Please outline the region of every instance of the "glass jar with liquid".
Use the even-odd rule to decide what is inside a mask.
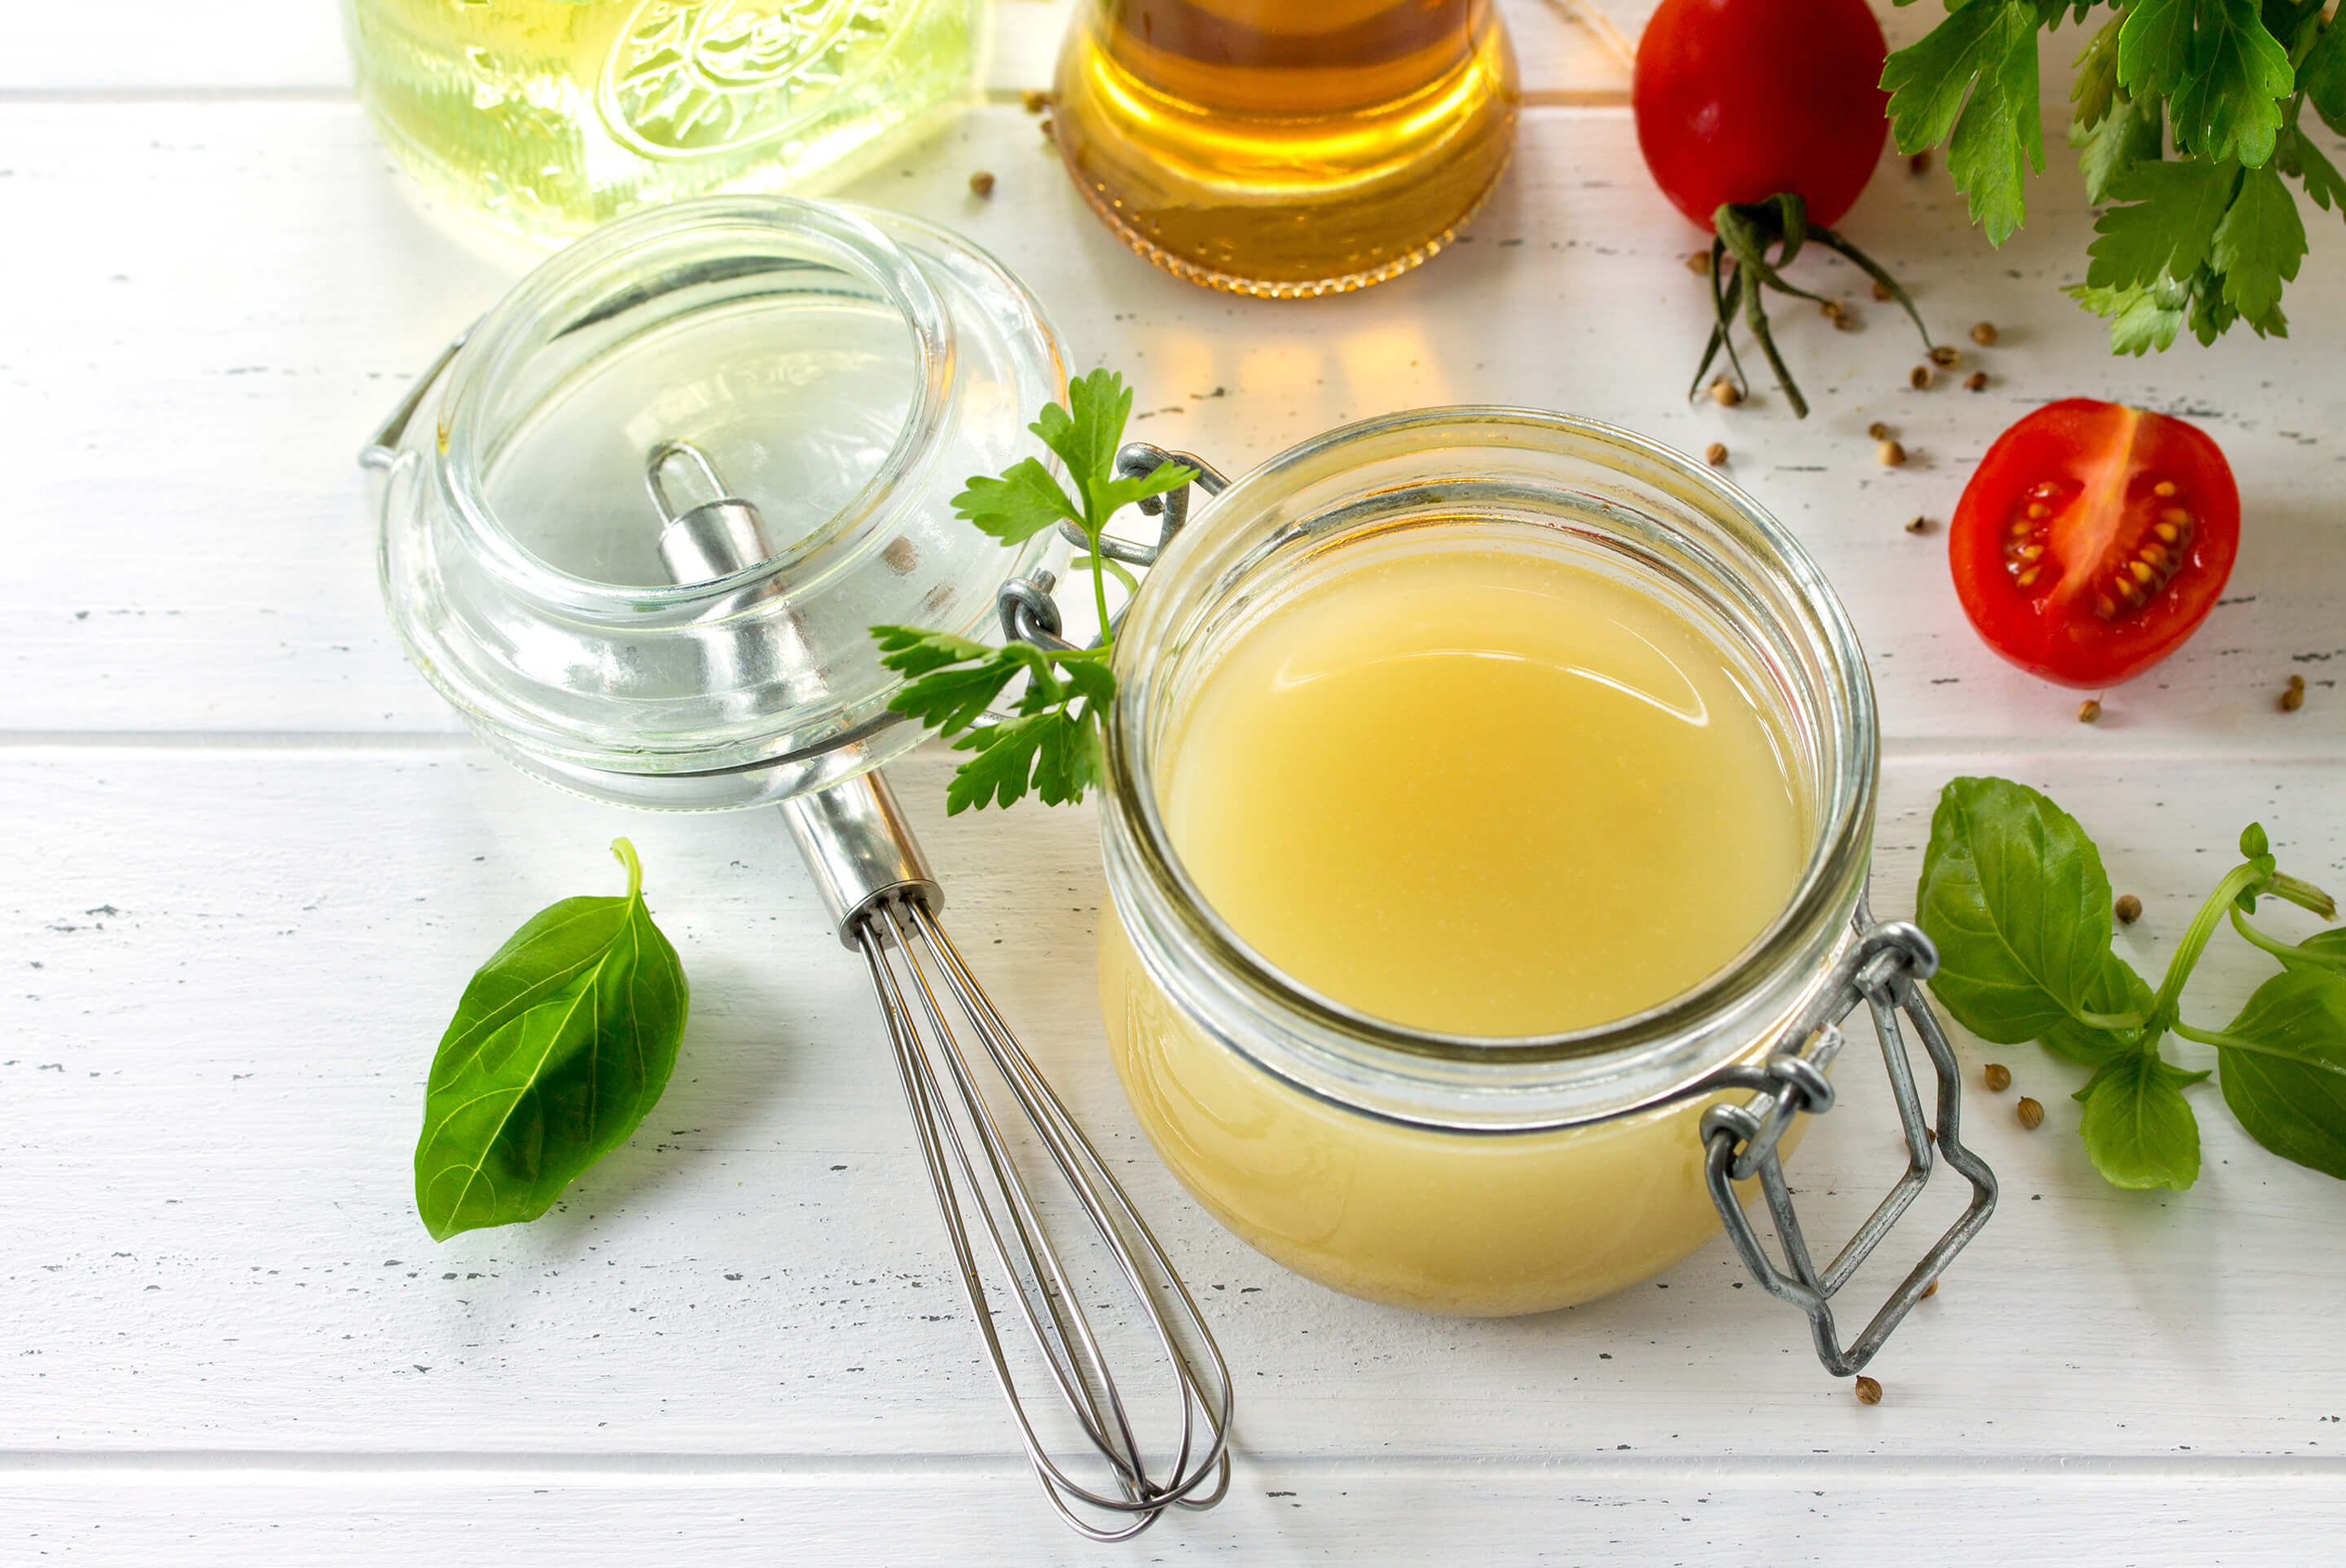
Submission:
[[[883,138],[971,93],[976,0],[342,0],[360,97],[389,148],[423,181],[501,227],[538,237],[567,237],[626,211],[717,190],[804,190],[823,171],[843,172],[876,151]]]
[[[1342,1291],[1417,1309],[1484,1315],[1557,1308],[1649,1278],[1720,1233],[1723,1211],[1705,1167],[1714,1086],[1800,1038],[1851,944],[1873,829],[1878,744],[1871,685],[1848,617],[1795,542],[1748,500],[1697,464],[1620,431],[1528,411],[1464,409],[1406,414],[1333,432],[1269,463],[1208,503],[1154,569],[1119,634],[1103,845],[1113,917],[1102,922],[1101,993],[1112,1054],[1137,1117],[1173,1171],[1227,1227],[1280,1263]]]
[[[1519,94],[1507,32],[1488,0],[1084,0],[1057,66],[1053,126],[1065,161],[1091,207],[1112,229],[1148,260],[1194,282],[1257,296],[1290,297],[1348,290],[1393,277],[1433,255],[1478,207],[1504,167],[1513,142]]]

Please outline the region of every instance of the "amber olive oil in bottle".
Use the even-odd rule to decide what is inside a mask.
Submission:
[[[1278,298],[1348,290],[1395,276],[1436,252],[1479,204],[1504,168],[1513,141],[1519,91],[1508,36],[1487,0],[1086,0],[1059,60],[1053,127],[1065,161],[1102,220],[1149,260],[1196,283]]]

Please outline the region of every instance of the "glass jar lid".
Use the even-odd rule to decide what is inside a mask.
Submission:
[[[946,229],[841,202],[735,197],[684,204],[609,224],[531,272],[475,327],[382,450],[381,570],[388,610],[413,663],[495,748],[530,772],[599,798],[676,809],[723,809],[783,799],[889,760],[920,738],[885,708],[901,678],[880,665],[869,626],[910,623],[975,636],[994,623],[997,586],[1036,564],[1048,541],[1007,547],[954,517],[950,500],[969,477],[1044,453],[1025,427],[1034,409],[1063,394],[1063,353],[1033,298],[1000,264]]]

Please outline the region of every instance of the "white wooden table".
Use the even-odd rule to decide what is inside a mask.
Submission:
[[[1526,1321],[1448,1322],[1352,1302],[1280,1272],[1202,1217],[1139,1141],[1103,1055],[1088,955],[1102,891],[1088,812],[942,819],[934,758],[901,775],[995,993],[1114,1158],[1198,1290],[1239,1377],[1238,1475],[1228,1503],[1111,1552],[1085,1547],[1042,1509],[959,1308],[871,1008],[770,816],[671,820],[590,806],[525,783],[488,759],[402,662],[377,606],[354,447],[443,341],[502,291],[512,265],[454,243],[388,168],[352,99],[332,15],[313,0],[134,4],[13,8],[0,85],[0,470],[8,476],[0,708],[0,1562],[761,1563],[1153,1561],[1608,1563],[2004,1562],[2052,1548],[2095,1564],[2334,1562],[2346,1513],[2346,1190],[2255,1149],[2204,1090],[2205,1176],[2186,1195],[2121,1194],[2091,1174],[2075,1135],[2076,1073],[2030,1047],[1997,1052],[2051,1115],[2035,1134],[1975,1094],[1973,1135],[2004,1179],[2001,1212],[1875,1366],[1888,1397],[1868,1409],[1815,1366],[1798,1317],[1747,1286],[1723,1243],[1613,1300]],[[1007,0],[987,104],[854,192],[963,227],[1031,281],[1079,354],[1137,378],[1146,433],[1240,469],[1334,422],[1452,400],[1542,403],[1618,421],[1693,450],[1710,441],[1821,558],[1866,636],[1888,731],[1876,907],[1908,911],[1931,800],[1953,772],[1994,770],[2043,785],[2081,814],[2149,912],[2125,944],[2153,964],[2255,816],[2300,872],[2346,884],[2345,234],[2320,213],[2290,339],[2119,361],[2055,288],[2081,273],[2087,218],[2059,149],[2017,241],[1989,253],[1946,184],[1889,161],[1847,226],[1911,282],[1943,333],[1995,321],[1989,392],[1906,390],[1913,341],[1840,269],[1866,330],[1781,317],[1819,412],[1797,424],[1773,395],[1730,412],[1682,395],[1704,330],[1682,222],[1652,189],[1635,151],[1621,52],[1543,0],[1510,5],[1532,93],[1514,172],[1461,245],[1408,278],[1350,299],[1279,305],[1211,296],[1146,268],[1086,215],[1012,90],[1046,82],[1061,6]],[[2080,727],[2068,697],[1990,658],[1960,617],[1936,535],[1904,534],[1910,514],[1943,516],[1993,434],[2033,403],[2078,392],[2189,413],[2226,446],[2249,512],[2231,595],[2188,648]],[[429,1054],[469,970],[530,911],[614,881],[603,843],[625,831],[642,848],[653,904],[692,973],[696,1007],[677,1079],[644,1131],[541,1223],[431,1243],[413,1215],[408,1166]],[[1824,1229],[1854,1222],[1900,1160],[1875,1074],[1855,1069],[1797,1173]],[[2220,938],[2205,984],[2228,1006],[2260,970]],[[1891,422],[1917,460],[1886,472],[1863,430]],[[2066,84],[2068,33],[2047,49],[2050,103]],[[2291,672],[2310,687],[2295,716],[2272,700]]]

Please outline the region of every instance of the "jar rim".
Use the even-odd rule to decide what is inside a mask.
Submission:
[[[573,613],[627,616],[710,602],[790,571],[881,515],[896,492],[925,481],[940,454],[958,370],[954,325],[942,300],[912,255],[851,204],[763,195],[704,198],[632,214],[597,229],[543,261],[502,298],[472,331],[451,364],[436,419],[434,477],[456,525],[518,593]],[[617,585],[555,567],[526,548],[500,523],[484,488],[487,408],[530,353],[615,309],[643,290],[644,260],[657,246],[679,238],[762,233],[782,239],[817,241],[837,263],[867,281],[898,312],[907,331],[913,357],[913,394],[892,449],[856,494],[822,523],[766,559],[722,578],[687,584]],[[564,326],[548,327],[565,304],[600,291],[603,297]],[[738,270],[743,254],[739,245],[728,247],[721,265]]]
[[[1140,593],[1119,635],[1119,687],[1107,719],[1107,809],[1103,814],[1113,894],[1124,904],[1116,872],[1129,865],[1210,958],[1245,1004],[1303,1023],[1319,1044],[1332,1043],[1358,1066],[1563,1064],[1570,1074],[1596,1073],[1647,1085],[1616,1111],[1650,1103],[1729,1053],[1682,1063],[1669,1048],[1749,1002],[1760,980],[1812,958],[1822,932],[1840,941],[1870,860],[1879,752],[1872,685],[1853,625],[1817,565],[1793,536],[1752,498],[1709,468],[1652,440],[1603,423],[1545,411],[1498,405],[1455,405],[1411,411],[1348,424],[1319,434],[1269,460],[1205,503],[1151,572],[1152,584],[1180,572],[1208,546],[1217,519],[1238,516],[1310,471],[1332,473],[1347,449],[1383,438],[1492,447],[1546,446],[1617,471],[1664,479],[1706,519],[1735,527],[1750,558],[1806,616],[1800,638],[1835,685],[1836,721],[1822,741],[1839,764],[1818,783],[1824,812],[1797,883],[1772,921],[1737,954],[1692,987],[1628,1016],[1553,1034],[1494,1036],[1415,1029],[1351,1007],[1290,977],[1243,939],[1211,905],[1181,862],[1161,811],[1150,755],[1150,667],[1157,643],[1178,633],[1165,591]],[[1258,1064],[1291,1081],[1297,1074],[1257,1057]]]

